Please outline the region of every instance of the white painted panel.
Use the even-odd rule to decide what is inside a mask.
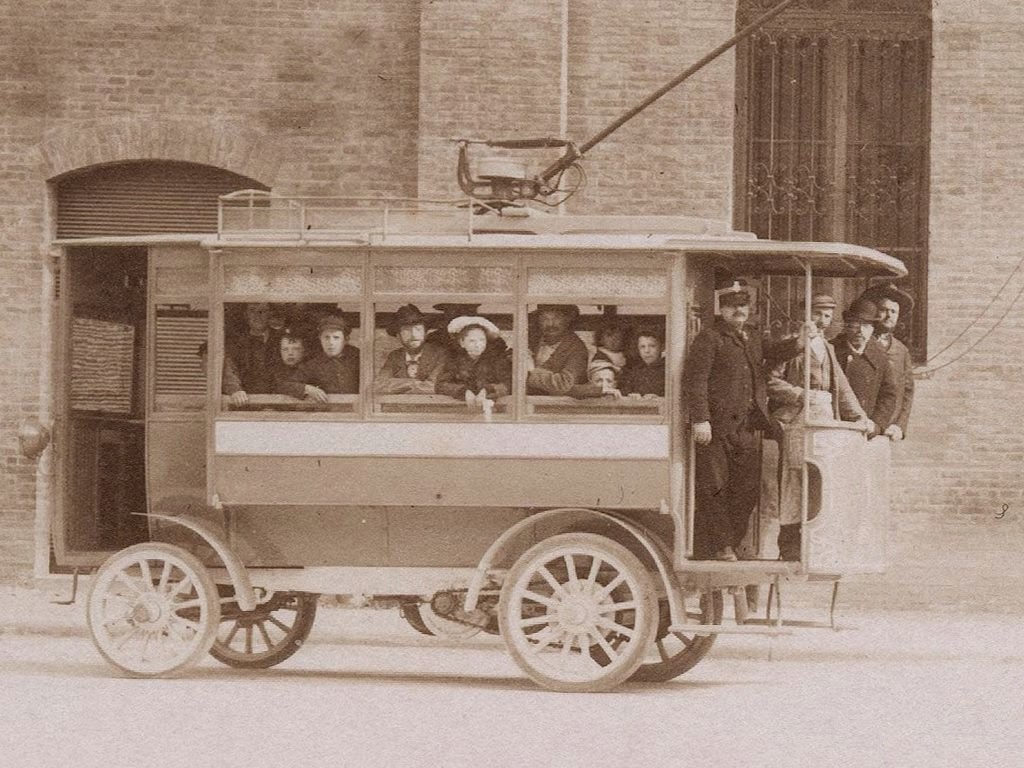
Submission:
[[[295,422],[265,421],[257,422],[225,421],[216,424],[215,436],[216,454],[226,455],[445,457],[662,459],[668,456],[668,427],[664,425],[570,424],[468,424],[416,423]]]

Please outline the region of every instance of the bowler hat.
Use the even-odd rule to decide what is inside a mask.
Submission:
[[[915,302],[911,295],[891,282],[886,282],[873,285],[868,288],[862,293],[860,298],[869,299],[877,303],[883,300],[889,300],[897,302],[900,308],[900,315],[903,316],[913,310]]]
[[[397,336],[402,327],[411,326],[419,324],[426,325],[427,319],[414,304],[407,304],[399,308],[394,314],[388,324],[387,329],[388,334],[392,336]]]
[[[330,330],[339,330],[347,336],[349,332],[349,328],[344,318],[338,315],[328,315],[321,318],[317,324],[317,336],[325,331]]]
[[[843,317],[844,321],[852,321],[856,320],[868,323],[873,323],[877,321],[881,314],[878,305],[870,299],[866,299],[862,297],[858,297],[848,309],[843,312]]]

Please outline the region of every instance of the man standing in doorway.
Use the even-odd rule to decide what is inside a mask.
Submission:
[[[776,431],[768,414],[764,363],[760,334],[745,327],[751,312],[751,295],[745,280],[730,280],[716,291],[721,313],[693,339],[684,368],[682,388],[696,447],[696,502],[694,532],[694,554],[699,559],[737,560],[736,550],[746,534],[750,516],[757,502],[760,478],[760,451],[761,433],[766,430],[774,437]],[[801,347],[807,331],[784,348],[791,357],[797,344]]]
[[[862,407],[874,426],[868,437],[874,437],[881,434],[891,435],[888,429],[893,422],[897,397],[896,375],[886,353],[873,337],[875,326],[880,317],[879,307],[874,301],[860,297],[843,313],[844,331],[833,340],[837,359]]]

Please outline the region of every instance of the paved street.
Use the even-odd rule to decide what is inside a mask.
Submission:
[[[671,765],[742,766],[1018,766],[1024,742],[1024,658],[1021,617],[988,615],[966,617],[902,613],[846,616],[857,629],[807,631],[772,641],[758,637],[723,637],[701,665],[671,684],[625,686],[612,694],[572,695],[543,692],[523,677],[497,640],[484,636],[458,646],[417,635],[392,612],[322,608],[309,643],[281,667],[259,672],[231,670],[210,659],[184,680],[130,680],[119,678],[102,661],[85,634],[82,604],[61,609],[24,594],[0,603],[7,631],[0,632],[0,764],[7,766],[372,766],[577,766]],[[36,617],[26,616],[26,606],[37,606]]]

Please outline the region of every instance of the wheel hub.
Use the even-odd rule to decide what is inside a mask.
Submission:
[[[166,625],[168,613],[164,601],[154,594],[148,594],[142,596],[134,606],[128,618],[133,624],[142,628],[151,629]]]
[[[582,631],[594,623],[594,612],[591,602],[580,596],[572,596],[562,601],[557,612],[559,623],[571,631]]]

